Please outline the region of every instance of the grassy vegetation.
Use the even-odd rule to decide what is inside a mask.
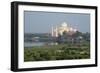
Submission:
[[[86,59],[90,58],[90,44],[88,43],[84,43],[80,44],[62,44],[50,46],[46,46],[38,47],[40,46],[35,46],[31,48],[23,48],[25,49],[24,52],[24,61],[41,61],[56,60],[64,60],[79,59]]]

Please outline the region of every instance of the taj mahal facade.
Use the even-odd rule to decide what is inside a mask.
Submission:
[[[54,37],[58,37],[59,35],[63,35],[64,32],[71,34],[76,33],[77,29],[73,28],[69,26],[68,25],[66,22],[62,22],[64,23],[60,24],[60,26],[53,27],[53,25],[51,31],[51,36]]]

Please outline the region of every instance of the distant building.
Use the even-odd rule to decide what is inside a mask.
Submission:
[[[63,22],[58,28],[58,26],[54,27],[52,25],[52,29],[51,36],[54,37],[58,37],[58,35],[63,35],[64,32],[71,34],[75,33],[75,32],[78,30],[71,27],[69,27],[67,23]]]

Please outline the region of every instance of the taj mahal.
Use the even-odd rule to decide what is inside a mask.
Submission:
[[[69,26],[68,25],[66,22],[62,22],[64,23],[60,24],[60,26],[53,27],[53,25],[51,31],[51,36],[54,37],[58,37],[58,35],[63,35],[64,32],[71,34],[75,33],[75,32],[78,30]]]

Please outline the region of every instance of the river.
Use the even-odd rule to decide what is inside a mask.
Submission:
[[[24,42],[24,47],[31,47],[36,46],[40,46],[53,45],[58,45],[58,43],[56,42]]]

